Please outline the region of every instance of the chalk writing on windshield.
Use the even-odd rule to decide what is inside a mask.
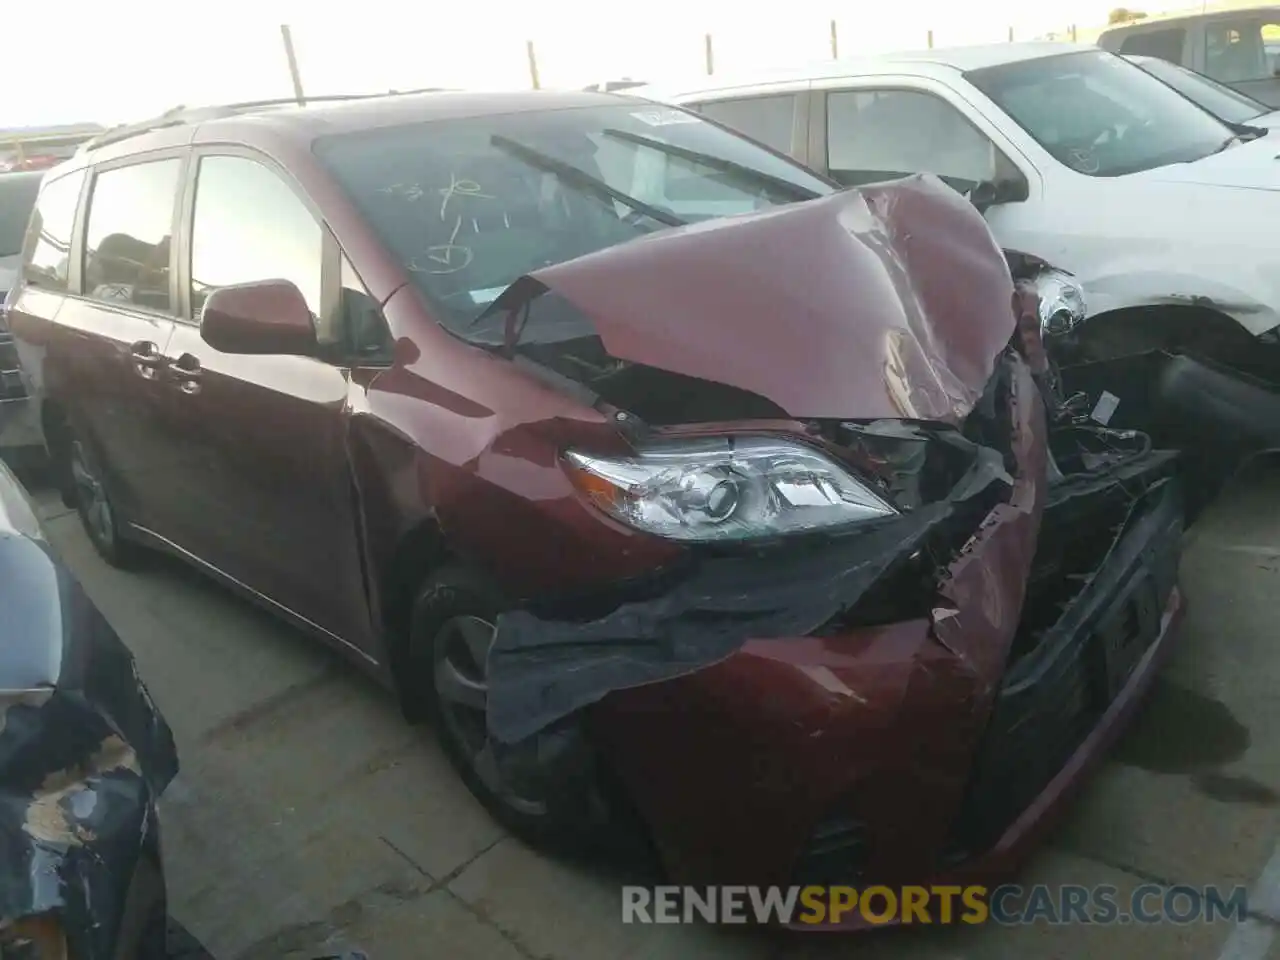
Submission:
[[[469,219],[472,232],[477,234],[481,231],[476,217],[466,217],[460,212],[453,215],[454,222],[448,242],[428,247],[420,258],[411,259],[408,265],[412,271],[440,275],[456,273],[469,267],[474,259],[474,252],[470,247],[457,243],[458,236],[465,221]],[[437,190],[442,199],[440,213],[441,221],[448,223],[451,214],[450,204],[454,197],[460,197],[493,200],[494,196],[486,193],[478,182],[457,175],[451,172],[449,185]],[[414,200],[426,194],[416,185],[412,185],[417,191]],[[400,190],[400,195],[408,197],[408,193]]]
[[[379,192],[385,193],[394,196],[399,196],[411,202],[416,202],[426,195],[426,191],[419,185],[415,183],[403,184],[405,183],[398,183],[379,188]]]
[[[442,220],[447,219],[447,211],[450,200],[455,196],[470,197],[484,199],[495,199],[492,195],[484,193],[480,184],[473,180],[458,178],[456,173],[451,173],[449,186],[438,189],[442,199],[440,214]]]

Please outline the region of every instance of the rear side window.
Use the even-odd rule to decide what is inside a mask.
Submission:
[[[180,159],[172,158],[116,168],[97,174],[92,191],[85,237],[84,294],[95,299],[164,312],[174,309],[170,292],[170,268],[173,220],[181,170]]]
[[[77,206],[86,171],[81,170],[43,184],[29,225],[27,248],[29,252],[24,272],[24,280],[32,286],[55,291],[66,291],[68,287],[71,244]]]
[[[789,94],[707,102],[698,106],[701,113],[783,153],[791,153],[793,128],[797,97]]]
[[[1185,40],[1185,31],[1180,28],[1137,32],[1124,39],[1119,50],[1119,54],[1155,57],[1174,63],[1182,63]]]

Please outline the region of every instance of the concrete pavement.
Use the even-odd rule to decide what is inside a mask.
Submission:
[[[97,561],[74,516],[51,496],[41,497],[50,535],[97,603],[137,655],[143,674],[177,736],[184,769],[162,804],[172,912],[220,960],[286,960],[357,944],[374,960],[545,960],[836,958],[855,950],[863,958],[1081,958],[1103,956],[1218,958],[1234,925],[903,929],[860,937],[796,936],[690,926],[622,926],[617,876],[545,858],[502,833],[460,784],[427,731],[406,726],[392,698],[325,650],[181,566],[160,558],[138,574],[117,572]],[[1280,684],[1280,632],[1275,627],[1280,578],[1280,469],[1260,469],[1240,481],[1190,535],[1182,574],[1190,612],[1177,651],[1134,728],[1083,796],[1066,825],[1022,877],[1022,882],[1111,883],[1123,890],[1143,882],[1253,884],[1271,859],[1280,831]],[[1230,960],[1280,957],[1265,917],[1247,939],[1261,948]]]

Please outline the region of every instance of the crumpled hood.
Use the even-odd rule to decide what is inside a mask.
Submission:
[[[761,395],[795,417],[860,419],[901,418],[958,422],[970,411],[993,372],[995,359],[1014,333],[1013,284],[1003,255],[981,215],[966,200],[933,176],[919,176],[748,215],[719,219],[662,232],[537,271],[531,277],[572,304],[590,320],[609,354],[616,358],[724,384]]]
[[[1128,179],[1143,179],[1155,182],[1196,184],[1204,186],[1269,191],[1280,191],[1280,137],[1270,134],[1252,141],[1240,144],[1190,163],[1174,164],[1131,175]]]

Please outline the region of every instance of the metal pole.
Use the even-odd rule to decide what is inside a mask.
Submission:
[[[708,75],[712,75],[714,67],[713,60],[713,52],[712,35],[708,32],[705,36],[705,59],[706,71]]]
[[[528,63],[529,67],[532,89],[536,90],[540,89],[540,81],[534,44],[533,40],[528,40],[526,43]]]
[[[282,24],[280,29],[295,97],[299,105],[305,105],[305,98],[290,27]]]
[[[837,21],[833,18],[830,22],[830,38],[832,59],[839,59],[838,49]]]

